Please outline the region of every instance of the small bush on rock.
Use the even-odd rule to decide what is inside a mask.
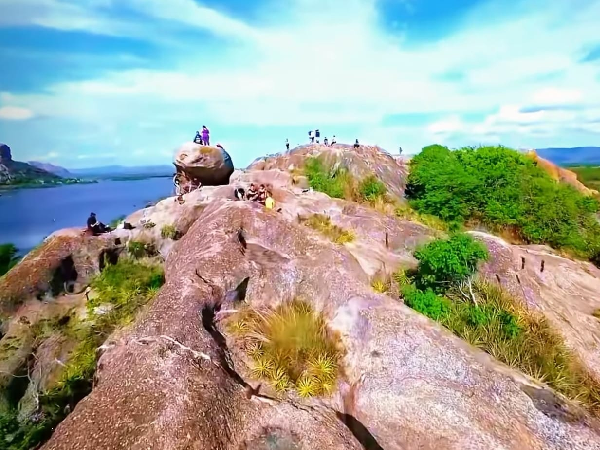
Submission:
[[[457,234],[448,239],[438,239],[417,250],[414,255],[419,261],[418,273],[415,282],[420,289],[431,289],[437,293],[443,293],[451,287],[459,284],[467,279],[475,273],[479,262],[487,259],[489,255],[485,246],[468,235],[464,234]]]
[[[362,200],[371,202],[384,198],[387,193],[387,189],[384,183],[382,182],[376,177],[374,175],[370,175],[361,181],[358,188],[359,194]]]
[[[275,309],[259,311],[250,309],[241,311],[230,319],[227,325],[228,330],[243,339],[244,348],[253,361],[252,373],[254,377],[268,379],[278,392],[284,392],[293,387],[302,398],[332,393],[338,375],[340,354],[337,344],[338,340],[329,330],[322,315],[314,311],[309,304],[298,300],[280,305]]]
[[[311,157],[307,159],[304,170],[308,179],[310,186],[315,190],[326,194],[333,198],[347,199],[351,200],[355,198],[354,180],[347,170],[340,168],[335,169],[327,166],[318,158]]]
[[[164,239],[169,239],[176,240],[179,234],[175,226],[171,224],[172,225],[164,225],[161,229],[161,237]]]
[[[130,241],[128,244],[128,250],[131,256],[135,258],[140,258],[148,256],[156,256],[157,252],[156,253],[156,248],[154,244],[150,242],[136,241]]]
[[[308,218],[305,222],[306,225],[318,231],[336,243],[341,244],[348,243],[354,241],[355,237],[354,232],[346,230],[333,224],[328,216],[319,214],[314,214]]]

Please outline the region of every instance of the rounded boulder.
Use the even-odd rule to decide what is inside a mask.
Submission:
[[[178,170],[184,173],[188,179],[192,179],[196,178],[204,185],[210,186],[225,185],[229,183],[230,176],[234,171],[234,166],[230,156],[224,149],[217,147],[200,145],[195,143],[190,142],[183,145],[177,150],[174,163]]]

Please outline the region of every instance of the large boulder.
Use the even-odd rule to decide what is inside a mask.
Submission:
[[[174,163],[180,173],[184,174],[188,180],[197,179],[205,186],[211,186],[224,185],[229,183],[229,179],[234,170],[234,166],[230,156],[224,149],[217,147],[200,145],[192,142],[188,142],[180,147],[176,153]]]

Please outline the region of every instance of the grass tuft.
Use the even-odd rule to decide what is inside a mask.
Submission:
[[[229,332],[243,339],[244,348],[253,361],[252,372],[253,377],[269,380],[275,390],[281,393],[293,388],[302,398],[332,393],[338,375],[340,354],[337,344],[337,338],[328,330],[323,316],[313,311],[308,303],[296,300],[279,306],[274,309],[258,311],[250,309],[242,310],[228,321],[227,328]]]
[[[355,235],[352,231],[346,230],[332,223],[330,218],[328,216],[319,214],[314,214],[304,221],[306,225],[316,230],[337,244],[343,244],[351,242],[355,240]]]
[[[142,258],[148,256],[156,256],[157,252],[155,245],[151,242],[137,241],[133,240],[128,242],[128,248],[129,254],[133,257],[137,259]]]
[[[371,286],[375,292],[382,294],[388,293],[390,289],[390,284],[389,280],[384,279],[380,277],[375,277],[371,282]]]
[[[179,234],[175,226],[171,224],[167,224],[169,225],[164,225],[161,229],[161,237],[164,239],[170,239],[175,240],[177,239]]]

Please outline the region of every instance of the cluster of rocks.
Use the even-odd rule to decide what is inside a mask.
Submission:
[[[400,299],[374,292],[369,283],[376,275],[415,265],[413,249],[435,237],[435,232],[422,224],[385,215],[367,206],[331,198],[319,192],[306,192],[296,171],[307,157],[320,155],[332,164],[344,164],[357,178],[375,173],[395,196],[402,197],[407,170],[405,163],[372,146],[359,155],[350,147],[307,146],[254,162],[246,171],[235,171],[222,150],[188,144],[177,153],[175,167],[190,178],[201,177],[204,187],[187,195],[183,206],[170,197],[125,219],[136,227],[93,238],[73,237],[86,255],[96,255],[135,239],[152,239],[165,261],[166,284],[131,328],[108,340],[98,361],[95,388],[58,427],[43,449],[191,448],[230,449],[476,449],[600,449],[600,425],[587,412],[540,384],[465,343],[443,327],[405,306]],[[232,299],[257,307],[273,306],[300,296],[325,315],[331,328],[339,333],[345,352],[342,378],[331,397],[303,401],[292,394],[273,399],[253,377],[236,343],[221,326],[218,311],[240,307]],[[511,245],[496,237],[478,233],[493,255],[481,274],[501,284],[525,304],[540,311],[583,359],[592,373],[599,376],[599,357],[594,343],[600,341],[600,323],[590,313],[600,307],[600,271],[590,264],[564,259],[546,248]],[[250,182],[271,184],[281,212],[276,213],[249,202],[234,202],[233,187]],[[325,213],[335,225],[354,231],[356,240],[343,245],[334,244],[297,219]],[[47,254],[62,232],[11,271],[11,281],[26,276],[37,259]],[[10,310],[3,326],[13,328],[34,300],[34,292],[25,292],[19,311]],[[37,275],[42,279],[75,250],[75,245],[45,262],[50,267]],[[160,230],[163,225],[174,225],[183,237],[177,241],[161,238]],[[73,260],[78,271],[88,263],[81,257]],[[244,298],[230,295],[244,283]],[[36,281],[37,295],[44,290],[43,281]],[[142,224],[149,221],[156,225],[148,230]],[[87,274],[101,269],[93,265]]]

